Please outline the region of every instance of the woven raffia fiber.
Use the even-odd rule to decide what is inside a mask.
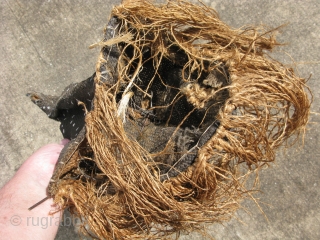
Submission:
[[[307,123],[310,105],[305,79],[300,78],[288,67],[266,56],[265,51],[279,45],[274,38],[275,31],[266,31],[261,28],[232,29],[220,20],[214,10],[202,5],[196,5],[182,1],[170,1],[164,5],[158,5],[142,1],[126,1],[113,9],[111,15],[119,21],[119,30],[112,39],[105,39],[96,46],[103,46],[98,62],[95,83],[94,108],[85,115],[85,136],[77,139],[67,161],[57,169],[48,190],[61,210],[68,207],[71,212],[83,220],[82,232],[101,238],[131,239],[160,237],[177,231],[194,229],[202,223],[227,221],[239,207],[240,200],[248,196],[245,181],[249,173],[274,160],[274,151],[292,135],[302,133]],[[137,121],[134,116],[135,109],[127,106],[125,100],[140,96],[139,107],[143,108],[143,94],[150,95],[154,72],[149,81],[151,85],[140,85],[138,76],[144,66],[145,49],[149,50],[154,69],[159,69],[164,58],[180,68],[182,84],[178,87],[178,93],[168,105],[174,105],[179,97],[184,98],[197,111],[205,110],[213,119],[203,117],[203,130],[217,120],[220,126],[209,140],[201,146],[192,165],[184,171],[168,178],[162,178],[157,159],[169,157],[168,150],[173,142],[173,136],[161,151],[153,152],[138,141],[130,131]],[[117,47],[119,51],[116,68],[105,70],[115,77],[106,80],[102,70],[110,57],[106,52],[111,47]],[[85,174],[78,168],[85,159],[94,161],[97,170],[91,172],[89,177],[80,177]],[[208,84],[210,73],[220,69],[226,69],[225,82],[214,82]],[[173,124],[170,119],[162,125],[165,132],[173,127],[178,131],[184,123]],[[152,108],[148,105],[145,109]]]

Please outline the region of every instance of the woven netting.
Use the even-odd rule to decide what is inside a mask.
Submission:
[[[307,123],[310,105],[305,79],[298,77],[293,70],[266,55],[266,51],[278,45],[274,36],[276,30],[267,31],[260,27],[233,29],[221,21],[214,10],[200,4],[196,5],[183,1],[170,1],[163,5],[157,5],[147,1],[126,1],[112,9],[111,22],[106,29],[106,38],[95,46],[102,46],[96,73],[94,107],[86,116],[86,137],[79,140],[67,163],[56,174],[57,181],[51,184],[51,192],[56,203],[63,209],[68,207],[73,214],[82,219],[81,231],[96,237],[123,239],[162,237],[177,231],[194,229],[202,223],[222,222],[229,219],[250,190],[245,184],[248,174],[258,170],[267,163],[274,161],[276,149],[294,134],[303,132]],[[200,136],[211,130],[204,143],[186,145],[192,146],[177,153],[177,134],[181,131],[199,131]],[[158,141],[159,130],[170,136],[161,148],[152,151],[152,143]],[[195,158],[187,167],[178,166],[178,162],[196,153]],[[171,73],[180,81],[173,84],[164,76],[171,69],[177,69]],[[183,98],[188,109],[176,107]],[[160,101],[160,96],[165,95],[169,100]],[[142,74],[145,69],[155,69],[149,73]],[[112,59],[116,59],[116,65],[108,64]],[[80,167],[92,162],[91,167]],[[70,178],[70,169],[76,169]],[[155,87],[157,81],[161,85]]]

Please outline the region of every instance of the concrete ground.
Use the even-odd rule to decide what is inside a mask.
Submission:
[[[58,128],[59,124],[51,120],[24,95],[29,91],[40,90],[48,94],[59,94],[68,84],[85,79],[93,73],[97,56],[98,50],[89,50],[87,46],[100,40],[102,36],[102,30],[108,19],[111,7],[121,1],[96,0],[42,1],[1,0],[0,49],[1,56],[0,87],[0,126],[1,130],[0,163],[0,187],[9,180],[25,159],[41,146],[48,143],[59,142],[62,138]],[[239,1],[227,0],[203,1],[217,10],[223,20],[233,27],[238,27],[250,24],[264,24],[274,27],[287,23],[289,24],[282,30],[279,40],[288,44],[273,54],[281,61],[291,64],[290,56],[297,61],[300,75],[307,78],[312,75],[308,83],[314,94],[314,100],[305,139],[305,145],[298,144],[286,151],[279,152],[276,163],[270,168],[261,172],[261,192],[258,196],[267,219],[251,201],[243,204],[250,210],[250,214],[239,211],[236,215],[242,222],[235,219],[222,225],[214,224],[208,228],[210,235],[217,239],[320,239],[320,190],[319,186],[320,158],[320,137],[319,133],[320,111],[320,88],[317,82],[320,75],[319,58],[320,48],[320,2],[316,0],[297,1],[293,0],[276,1],[270,0],[245,0]],[[60,227],[57,239],[79,239],[72,227]],[[188,236],[183,236],[182,239],[203,239],[195,233]]]

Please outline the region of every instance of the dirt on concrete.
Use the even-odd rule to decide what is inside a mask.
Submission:
[[[37,149],[46,144],[60,141],[62,137],[59,130],[59,123],[51,120],[25,96],[28,91],[40,90],[47,94],[58,94],[70,83],[84,80],[93,73],[99,49],[90,50],[88,46],[101,40],[103,29],[108,20],[112,5],[117,5],[121,1],[73,1],[64,2],[50,1],[13,1],[9,0],[0,2],[1,16],[0,33],[1,38],[0,107],[1,111],[0,120],[1,133],[0,186],[10,179],[22,163]],[[207,227],[210,235],[216,239],[320,239],[320,208],[318,200],[320,196],[319,183],[320,162],[319,137],[320,107],[320,89],[317,83],[320,73],[320,46],[319,37],[320,3],[316,0],[300,2],[289,0],[278,2],[267,0],[256,1],[250,0],[243,1],[204,1],[204,3],[215,8],[223,21],[234,27],[263,24],[273,27],[288,23],[281,32],[277,39],[287,44],[271,55],[286,64],[292,64],[291,56],[296,62],[300,76],[307,78],[311,75],[308,85],[312,89],[314,97],[309,124],[306,132],[304,145],[301,143],[278,153],[277,160],[271,167],[261,172],[260,179],[261,193],[257,195],[264,213],[263,215],[253,201],[243,202],[250,215],[243,210],[238,211],[237,216],[242,222],[236,219],[223,224],[214,224]],[[56,239],[78,239],[73,226],[65,222],[65,226],[61,226]],[[180,239],[204,239],[205,237],[197,233],[189,233],[192,235],[183,235]]]

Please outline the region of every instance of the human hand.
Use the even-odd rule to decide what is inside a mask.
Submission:
[[[60,153],[64,146],[69,141],[65,139],[59,144],[50,144],[43,147],[38,150],[26,160],[13,177],[0,191],[0,229],[2,239],[54,239],[58,229],[62,213],[58,212],[52,215],[49,215],[50,210],[54,210],[52,197],[30,211],[27,209],[47,196],[46,191]]]

